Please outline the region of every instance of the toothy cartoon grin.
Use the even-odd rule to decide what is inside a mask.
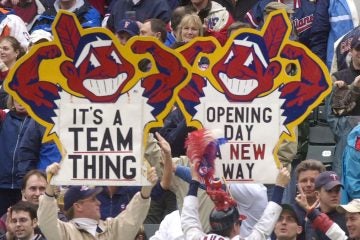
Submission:
[[[83,81],[83,85],[86,89],[94,94],[94,95],[99,96],[108,96],[112,95],[117,92],[120,86],[127,78],[127,74],[126,73],[122,73],[115,78],[101,79],[102,80],[96,79],[87,79]]]
[[[254,89],[258,87],[258,81],[255,79],[250,79],[246,80],[234,78],[229,78],[225,73],[221,73],[220,72],[219,77],[231,94],[242,96],[247,95],[253,91]]]

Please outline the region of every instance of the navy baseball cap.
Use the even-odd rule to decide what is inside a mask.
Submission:
[[[116,30],[116,33],[122,32],[126,32],[130,34],[132,36],[139,35],[140,31],[139,27],[136,21],[129,19],[122,19],[119,23]]]
[[[321,173],[316,177],[315,182],[315,189],[320,189],[318,188],[324,187],[325,190],[328,191],[335,187],[336,186],[340,185],[342,188],[343,186],[339,180],[339,177],[335,172],[331,171],[326,171]]]
[[[64,199],[64,210],[66,211],[72,207],[75,202],[91,197],[91,196],[99,194],[102,190],[104,188],[100,187],[78,186],[72,186],[68,188],[69,189],[65,192]]]
[[[300,220],[296,212],[293,207],[289,204],[282,204],[281,207],[282,205],[282,210],[281,214],[282,213],[285,211],[289,212],[292,217],[294,218],[298,225],[303,225],[304,223],[304,222]]]

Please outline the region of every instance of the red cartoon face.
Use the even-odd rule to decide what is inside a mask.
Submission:
[[[89,36],[82,37],[79,43],[73,62],[66,61],[61,65],[61,69],[64,75],[68,80],[68,85],[70,89],[85,96],[85,97],[94,102],[115,102],[118,98],[123,87],[127,82],[133,78],[135,72],[133,66],[126,60],[121,55],[113,43],[111,39],[104,35],[96,36],[89,34]]]
[[[271,89],[273,85],[273,78],[279,73],[280,69],[277,64],[269,63],[268,54],[263,39],[256,35],[250,34],[240,34],[233,42],[233,43],[227,52],[221,60],[215,64],[212,70],[214,76],[222,87],[227,98],[231,101],[251,101],[263,93]]]

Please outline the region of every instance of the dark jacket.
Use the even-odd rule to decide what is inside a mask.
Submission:
[[[39,169],[45,171],[46,167],[54,162],[60,162],[61,158],[61,155],[55,143],[51,142],[42,143],[43,136],[45,131],[45,127],[36,122],[35,120],[31,119],[28,124],[28,128],[25,130],[23,138],[22,138],[16,155],[18,172],[18,179],[22,179],[25,174],[29,171],[33,169]]]
[[[135,20],[142,22],[149,19],[154,18],[160,19],[167,23],[170,21],[171,11],[169,6],[166,0],[150,0],[152,1],[144,0],[140,0],[135,6],[131,0],[116,0],[111,7],[111,12],[109,18],[107,22],[107,27],[113,31],[119,28],[118,24],[120,23],[120,20],[124,19],[127,11],[135,11]]]
[[[316,3],[312,2],[308,0],[297,0],[296,3],[298,6],[293,10],[296,11],[292,15],[292,21],[296,31],[298,35],[298,40],[305,45],[309,46],[310,42],[309,43],[311,29],[313,25],[314,14],[316,7]],[[258,28],[262,26],[263,22],[264,14],[264,9],[267,4],[274,0],[259,0],[246,14],[244,20],[253,26]]]
[[[106,218],[111,217],[115,217],[124,210],[128,204],[135,194],[141,190],[141,187],[133,186],[119,186],[115,194],[114,193],[112,197],[110,197],[108,189],[104,187],[102,192],[101,193],[97,195],[97,199],[101,202],[101,206],[100,210],[101,214],[101,219],[105,220]]]
[[[101,16],[99,12],[93,7],[88,3],[84,0],[84,4],[73,12],[77,17],[80,23],[83,28],[97,27],[101,26]],[[42,29],[51,33],[52,31],[52,24],[56,16],[57,12],[54,6],[52,6],[52,7],[45,11],[35,22],[31,30],[29,31],[31,32],[38,29]]]
[[[16,159],[15,155],[17,150],[18,150],[20,141],[23,136],[26,129],[28,125],[30,118],[24,115],[19,115],[14,111],[9,111],[6,115],[5,119],[0,125],[0,175],[0,188],[11,189],[20,189],[20,186],[17,184],[19,180],[17,174],[18,172]]]

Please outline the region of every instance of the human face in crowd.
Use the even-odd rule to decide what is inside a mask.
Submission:
[[[334,210],[340,203],[340,190],[341,186],[339,185],[327,191],[322,186],[321,189],[318,191],[316,191],[318,195],[320,204],[321,211],[326,213]]]
[[[14,105],[16,112],[21,113],[27,113],[26,109],[22,106],[15,100],[14,101]]]
[[[302,233],[302,227],[298,225],[296,219],[286,210],[284,210],[281,214],[275,226],[274,231],[278,240],[295,240],[298,234]]]
[[[44,194],[47,183],[46,179],[43,178],[36,175],[33,175],[28,178],[25,189],[22,190],[23,199],[24,201],[28,201],[34,204],[38,205],[39,203],[39,197]]]
[[[349,233],[349,237],[352,239],[359,240],[360,238],[360,213],[346,213],[346,225]]]
[[[79,201],[75,203],[74,204],[74,208],[76,213],[76,217],[87,218],[93,219],[95,220],[99,220],[101,216],[100,213],[100,207],[101,203],[100,202],[96,197],[96,195],[94,195],[90,197]]]
[[[199,36],[200,35],[200,31],[198,27],[197,28],[194,24],[190,24],[182,27],[181,32],[181,37],[183,41],[184,42],[188,42],[194,38]]]
[[[0,59],[4,62],[7,67],[10,67],[15,64],[16,61],[19,53],[19,51],[14,49],[10,41],[9,41],[5,39],[0,42]]]
[[[298,184],[297,182],[298,188],[300,187],[306,196],[309,202],[310,199],[316,199],[315,190],[315,178],[320,174],[319,171],[315,170],[305,170],[307,171],[302,171],[299,173],[298,180]]]
[[[129,33],[124,31],[119,31],[121,32],[116,33],[116,35],[122,45],[125,45],[128,40],[132,37]]]
[[[23,240],[31,240],[34,234],[34,229],[37,225],[37,219],[31,219],[29,212],[23,211],[12,211],[10,223],[11,226],[12,224],[13,234],[14,234],[16,239]]]
[[[354,67],[356,70],[360,70],[360,49],[359,51],[355,49],[351,49],[352,62]]]
[[[140,26],[140,36],[152,36],[158,38],[161,42],[161,33],[159,32],[153,32],[151,29],[151,22],[149,21],[144,23]]]

